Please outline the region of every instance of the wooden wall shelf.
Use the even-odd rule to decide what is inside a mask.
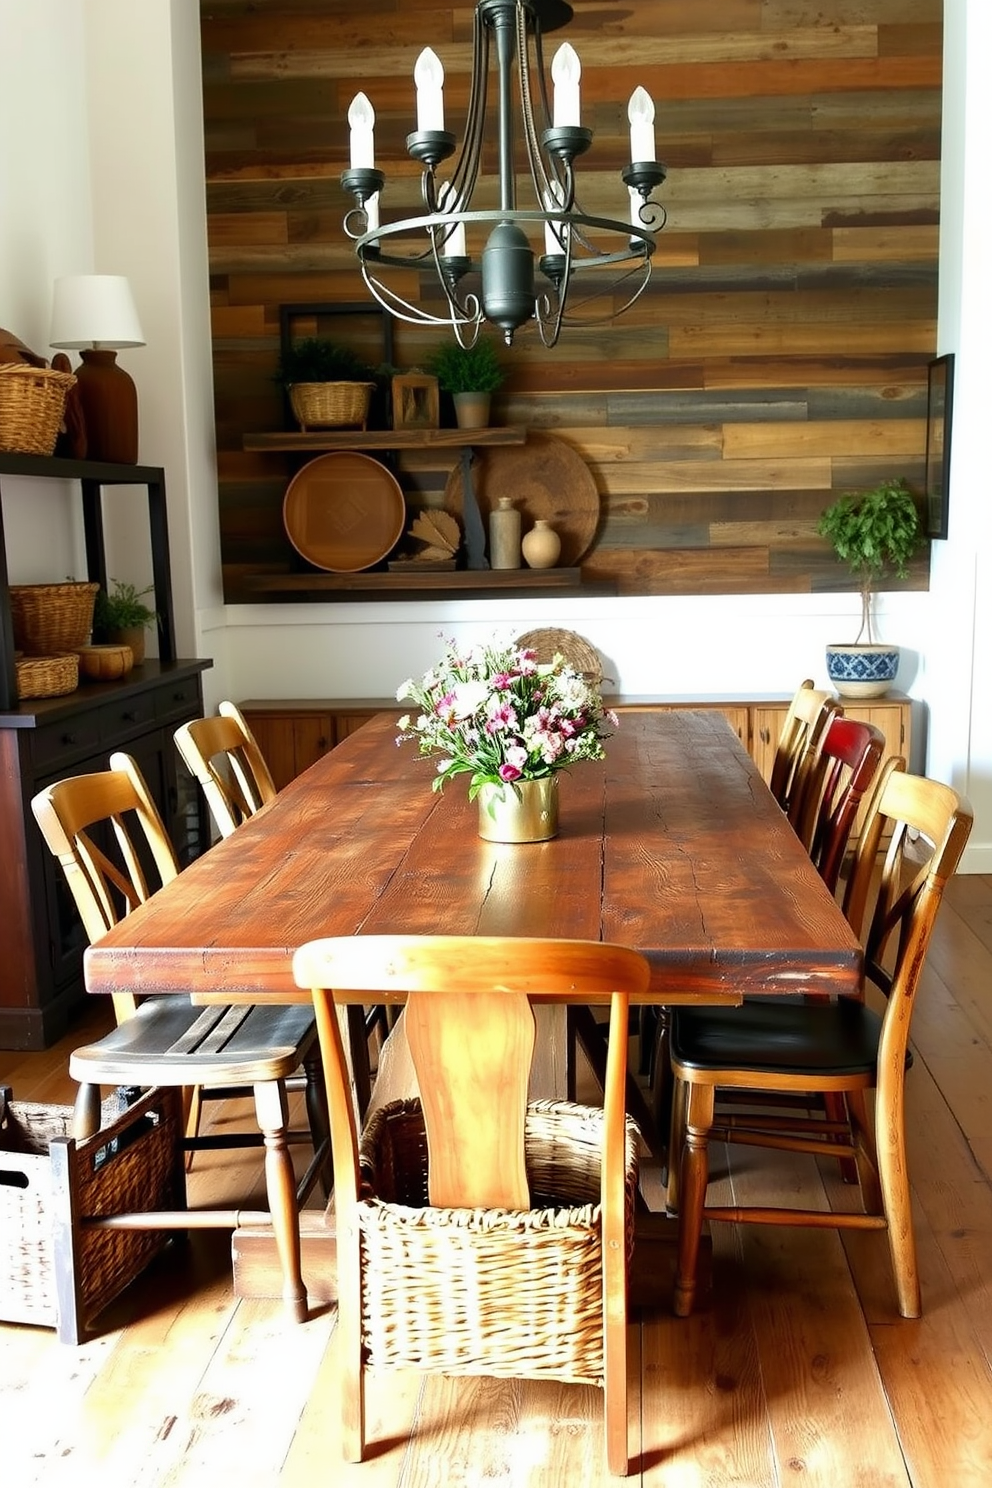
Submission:
[[[396,450],[429,447],[447,447],[459,449],[468,446],[519,445],[526,441],[528,431],[525,426],[507,426],[478,429],[440,429],[356,430],[260,433],[251,433],[243,435],[243,447],[246,451],[263,452],[315,452],[335,450]]]
[[[556,568],[540,570],[428,570],[417,573],[413,564],[403,572],[364,571],[350,574],[323,573],[265,574],[245,576],[244,585],[266,600],[323,601],[345,598],[401,598],[407,595],[460,598],[487,598],[542,593],[556,597],[616,593],[615,585],[608,583],[584,584],[580,568]]]

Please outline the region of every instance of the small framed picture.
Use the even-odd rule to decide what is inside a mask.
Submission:
[[[437,429],[439,425],[439,395],[437,378],[429,375],[419,374],[396,375],[392,379],[392,420],[394,429],[420,428],[425,429]]]
[[[925,487],[927,518],[927,535],[932,539],[947,539],[948,533],[950,450],[953,391],[953,354],[947,354],[928,362],[927,435],[926,442]]]

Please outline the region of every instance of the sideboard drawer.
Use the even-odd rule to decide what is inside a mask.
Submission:
[[[67,720],[41,727],[35,731],[33,739],[33,752],[36,769],[45,774],[54,773],[62,762],[68,764],[97,750],[101,739],[99,710],[94,709]]]
[[[129,734],[143,731],[156,720],[155,696],[154,692],[145,692],[107,704],[99,708],[100,734],[101,739],[114,741],[115,746]]]
[[[157,719],[164,721],[174,718],[177,722],[186,720],[191,716],[199,716],[202,711],[200,680],[198,676],[185,679],[177,679],[169,684],[158,689],[155,694],[155,710]]]

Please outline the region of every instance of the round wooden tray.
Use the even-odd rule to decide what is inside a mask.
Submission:
[[[307,463],[291,480],[283,501],[283,522],[288,538],[298,553],[313,565],[328,572],[351,573],[371,568],[389,554],[404,531],[406,510],[402,489],[392,473],[371,456],[351,451],[337,451],[321,455]]]
[[[548,520],[562,541],[558,567],[574,567],[595,538],[600,514],[600,498],[592,473],[579,455],[568,444],[547,432],[530,432],[524,445],[478,448],[472,463],[472,481],[484,526],[501,496],[509,496],[522,514],[525,533],[539,517]],[[461,517],[462,513],[462,467],[460,463],[453,468],[445,485],[444,508]]]

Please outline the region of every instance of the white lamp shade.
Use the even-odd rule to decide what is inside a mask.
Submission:
[[[115,275],[74,275],[55,279],[50,337],[50,346],[59,349],[117,349],[146,345],[130,286],[126,277]]]

